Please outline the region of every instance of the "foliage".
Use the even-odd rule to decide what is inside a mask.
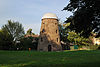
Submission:
[[[80,36],[80,34],[78,34],[72,31],[73,32],[68,32],[68,37],[67,38],[69,41],[78,45],[88,45],[92,42],[87,38],[83,38],[85,37]]]
[[[27,31],[26,35],[35,35],[35,33],[32,33],[32,29],[31,28]]]
[[[11,48],[12,46],[12,42],[13,44],[12,39],[13,38],[9,35],[7,31],[0,30],[0,51],[2,49],[3,50],[7,50]]]
[[[20,44],[19,49],[22,50],[28,50],[28,48],[31,48],[33,50],[37,50],[38,40],[38,38],[36,38],[29,36],[31,37],[24,37],[20,39]],[[32,41],[35,40],[35,42]]]
[[[95,50],[99,49],[100,46],[98,45],[89,45],[89,46],[91,50]]]
[[[20,37],[24,36],[24,28],[21,26],[23,25],[18,22],[16,22],[9,20],[8,19],[8,23],[3,26],[2,25],[2,30],[7,31],[10,36],[12,36],[13,41],[18,41],[16,40],[20,39]]]
[[[69,27],[70,25],[70,20],[69,23],[65,23],[62,25],[63,24],[59,24],[60,35],[61,41],[66,42],[64,43],[69,43],[67,42],[72,43],[79,45],[90,45],[91,44],[91,40],[88,38],[86,38],[80,35],[80,33],[77,33],[73,30],[72,32]],[[69,17],[69,19],[70,19],[70,18]]]
[[[66,31],[66,27],[70,25],[71,24],[65,23],[67,24],[63,24],[59,23],[58,25],[59,27],[60,37],[61,41],[66,42],[68,42],[67,35],[68,37],[68,32],[71,30],[67,28],[67,29]]]
[[[60,39],[62,42],[65,38],[64,37],[64,31],[63,27],[61,23],[59,23],[58,26],[59,27]]]
[[[24,37],[24,28],[21,26],[23,25],[18,22],[16,22],[9,20],[8,19],[8,23],[2,26],[0,33],[0,45],[2,45],[2,49],[8,49],[6,50],[11,49],[16,49],[16,43],[23,35]]]
[[[62,10],[66,10],[72,12],[73,12],[73,16],[70,16],[66,21],[66,23],[70,21],[71,23],[70,27],[68,27],[72,30],[74,30],[78,33],[82,33],[80,34],[83,35],[85,37],[89,37],[92,31],[94,32],[98,32],[99,37],[100,35],[100,3],[99,5],[100,1],[98,0],[70,0],[69,4]]]

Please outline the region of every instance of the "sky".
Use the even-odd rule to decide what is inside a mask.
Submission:
[[[2,25],[7,24],[7,22],[8,20],[17,21],[21,23],[23,25],[25,32],[30,28],[32,28],[33,31],[32,32],[36,33],[34,34],[39,34],[41,26],[41,20],[42,16],[46,13],[55,13],[62,22],[66,20],[66,17],[70,17],[68,16],[72,15],[72,13],[67,11],[61,11],[69,2],[69,0],[0,0],[0,27],[1,29]]]

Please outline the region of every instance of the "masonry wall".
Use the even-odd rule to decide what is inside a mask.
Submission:
[[[47,46],[51,46],[51,51],[58,51],[62,50],[61,43],[60,42],[60,38],[58,26],[58,20],[56,19],[51,19],[53,18],[49,19],[43,19],[41,25],[40,34],[39,39],[38,50],[41,51],[48,51],[49,47]]]

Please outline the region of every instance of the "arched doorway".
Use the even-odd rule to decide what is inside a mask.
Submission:
[[[48,51],[51,51],[51,45],[48,45]]]

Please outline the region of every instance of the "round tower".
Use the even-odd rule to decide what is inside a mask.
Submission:
[[[58,26],[58,16],[57,18],[56,14],[51,13],[47,13],[43,15],[45,16],[42,17],[42,21],[41,26],[39,39],[38,48],[39,51],[61,51],[62,49],[60,41],[60,38]]]

